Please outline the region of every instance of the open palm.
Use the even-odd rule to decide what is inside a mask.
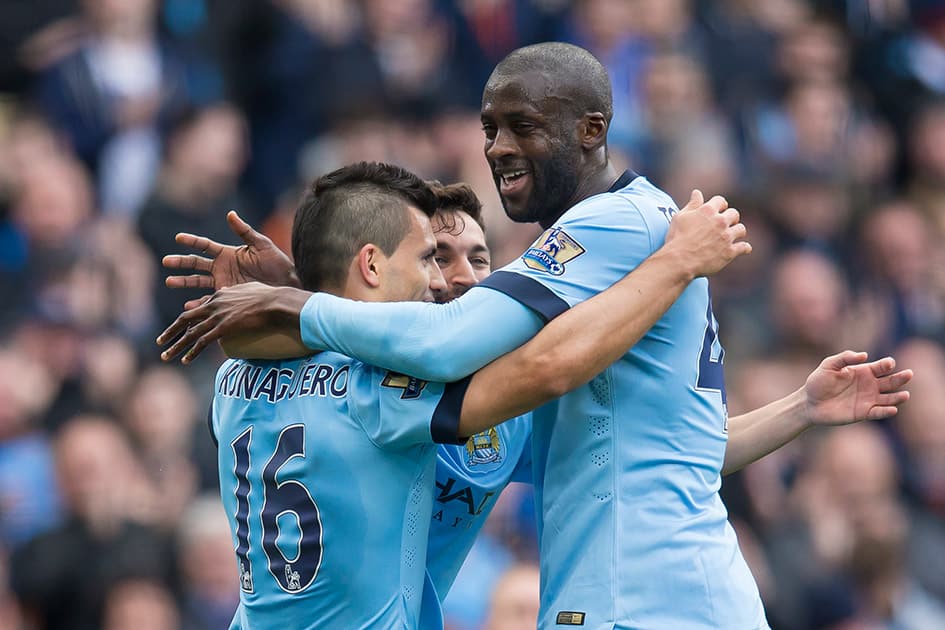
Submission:
[[[175,237],[178,243],[201,252],[204,256],[194,254],[165,256],[162,262],[167,269],[202,272],[188,275],[169,275],[165,282],[169,288],[200,288],[214,290],[254,281],[277,286],[299,286],[293,263],[269,238],[258,232],[240,218],[235,211],[230,211],[226,216],[231,229],[245,243],[240,246],[224,245],[205,237],[187,233],[180,233]]]
[[[826,358],[808,378],[805,385],[808,415],[813,425],[842,425],[869,419],[876,420],[895,415],[900,405],[909,399],[909,392],[902,388],[911,380],[913,373],[908,369],[895,372],[896,362],[890,357],[866,363],[867,356],[865,352],[846,351]]]

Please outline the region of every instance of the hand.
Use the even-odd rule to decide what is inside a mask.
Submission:
[[[210,343],[225,337],[253,333],[257,335],[287,333],[293,333],[298,330],[300,313],[311,293],[290,287],[273,287],[257,282],[250,282],[216,291],[213,295],[198,301],[198,305],[180,315],[157,339],[158,345],[165,345],[178,336],[182,335],[172,346],[162,353],[161,359],[169,362],[189,347],[181,362],[188,364]]]
[[[895,372],[896,362],[891,356],[865,364],[868,356],[865,352],[846,351],[826,358],[808,378],[804,387],[806,398],[807,416],[811,424],[824,426],[848,424],[868,419],[878,420],[897,414],[898,406],[909,400],[910,392],[902,389],[912,378],[913,372],[908,369]]]
[[[227,220],[231,229],[244,242],[242,246],[223,245],[208,238],[186,233],[178,233],[175,240],[180,244],[202,252],[210,258],[196,255],[168,255],[163,258],[163,265],[169,269],[186,269],[198,271],[204,274],[167,276],[166,285],[170,288],[195,288],[220,289],[239,284],[255,281],[276,286],[300,286],[292,261],[266,236],[258,232],[240,218],[234,210],[227,213]],[[190,301],[184,309],[195,307],[200,301]]]
[[[701,191],[694,190],[688,204],[673,217],[664,247],[675,251],[692,277],[710,275],[719,271],[738,256],[751,253],[751,244],[743,240],[748,231],[740,221],[740,214],[736,209],[728,207],[727,201],[722,196],[716,196],[704,203]]]

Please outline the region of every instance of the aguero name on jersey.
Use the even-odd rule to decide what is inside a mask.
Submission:
[[[228,361],[218,370],[210,418],[211,428],[217,441],[221,494],[230,523],[238,569],[241,602],[233,626],[243,628],[419,628],[422,600],[426,619],[436,621],[439,611],[431,611],[425,578],[426,548],[432,509],[436,441],[455,441],[461,396],[450,396],[450,385],[429,383],[372,367],[331,352],[304,359],[288,361]]]
[[[443,444],[438,447],[436,461],[436,491],[427,552],[427,569],[440,599],[445,598],[487,517],[494,507],[499,494],[511,481],[531,483],[531,414],[525,414],[470,437],[463,445]]]
[[[723,359],[706,278],[695,279],[676,302],[630,352],[584,386],[533,412],[534,481],[538,506],[542,578],[541,627],[580,625],[590,628],[724,628],[750,630],[767,627],[759,593],[742,555],[718,492],[727,438]],[[523,256],[479,284],[510,296],[549,318],[611,286],[661,246],[677,208],[669,197],[646,180],[628,172],[606,193],[592,196],[568,210]]]

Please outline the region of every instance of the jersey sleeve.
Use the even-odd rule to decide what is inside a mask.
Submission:
[[[479,285],[508,295],[531,309],[551,315],[556,304],[562,302],[571,307],[601,292],[628,274],[662,244],[668,224],[669,209],[662,213],[656,209],[659,204],[673,204],[669,198],[652,195],[608,194],[590,198],[567,212],[559,221],[540,236],[524,255],[492,275]],[[664,226],[657,223],[664,213],[667,218]],[[550,293],[557,301],[549,298]]]
[[[517,423],[516,429],[522,441],[522,447],[518,461],[515,466],[510,477],[510,481],[531,484],[533,483],[532,465],[532,414],[528,413],[511,421]]]
[[[490,362],[523,344],[538,332],[544,323],[539,314],[503,294],[473,288],[463,296],[445,305],[406,302],[398,303],[369,303],[353,301],[317,292],[306,303],[300,315],[301,336],[305,345],[313,349],[331,350],[373,365],[430,381],[451,382],[466,377]]]
[[[359,422],[372,442],[380,448],[393,449],[436,443],[457,444],[463,442],[457,435],[463,398],[470,379],[449,383],[430,382],[361,363],[352,365],[348,390],[349,408],[354,419]]]

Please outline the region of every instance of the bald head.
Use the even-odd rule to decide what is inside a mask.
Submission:
[[[599,60],[586,50],[574,45],[558,42],[546,42],[517,49],[504,58],[496,67],[487,84],[487,88],[503,80],[533,73],[547,77],[552,93],[546,96],[568,101],[577,116],[590,112],[600,112],[609,124],[613,114],[612,91],[608,73]]]
[[[564,43],[544,43],[517,49],[499,63],[485,86],[480,113],[485,137],[485,154],[506,213],[514,222],[538,222],[547,228],[570,207],[588,197],[608,190],[617,178],[617,171],[610,162],[607,147],[607,132],[613,113],[611,86],[606,70],[596,58],[584,49]]]

